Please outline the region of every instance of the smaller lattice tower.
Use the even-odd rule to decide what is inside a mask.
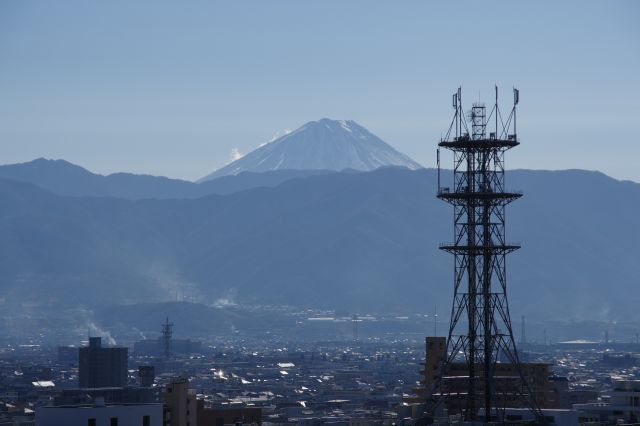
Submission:
[[[358,325],[359,319],[357,314],[353,314],[352,317],[353,338],[354,343],[355,342],[358,342],[359,337],[358,336]]]
[[[161,338],[163,346],[164,352],[164,357],[168,359],[171,357],[171,352],[173,328],[173,323],[169,321],[168,317],[167,315],[165,323],[162,324]]]

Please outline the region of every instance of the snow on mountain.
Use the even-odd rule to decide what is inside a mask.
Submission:
[[[318,121],[313,121],[262,146],[199,180],[201,182],[228,175],[235,175],[245,171],[258,172],[287,169],[298,170],[329,170],[340,171],[346,169],[369,171],[384,166],[403,166],[413,170],[423,167],[406,155],[401,153],[357,123],[350,120],[333,120],[325,118]]]

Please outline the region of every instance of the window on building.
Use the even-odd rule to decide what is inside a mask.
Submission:
[[[116,417],[112,417],[110,420],[110,426],[118,426],[118,418]]]
[[[150,417],[149,415],[145,415],[144,417],[143,415],[143,423],[142,421],[143,426],[150,426],[151,422],[150,421]]]
[[[96,426],[96,419],[94,418],[89,418],[88,421],[87,426]]]

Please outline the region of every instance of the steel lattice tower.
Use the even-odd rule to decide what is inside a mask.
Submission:
[[[353,342],[356,343],[358,342],[358,325],[359,319],[357,314],[353,314],[352,317],[352,324],[353,338]]]
[[[167,315],[165,323],[162,324],[161,338],[163,346],[164,352],[164,357],[168,360],[171,356],[171,350],[173,330],[173,323],[169,321],[168,317]]]
[[[454,117],[446,136],[439,142],[438,146],[452,151],[454,159],[453,176],[453,187],[442,187],[440,180],[440,153],[438,148],[438,198],[454,206],[454,242],[441,245],[441,249],[454,255],[454,296],[449,329],[447,354],[435,395],[445,399],[453,386],[451,380],[468,380],[465,387],[463,418],[468,421],[504,421],[504,411],[497,406],[496,390],[504,392],[495,373],[495,365],[501,359],[516,366],[521,382],[519,393],[523,405],[539,412],[522,372],[514,339],[507,298],[506,255],[518,249],[519,245],[507,242],[505,234],[505,206],[520,197],[522,193],[505,190],[504,152],[519,145],[516,130],[516,107],[520,93],[514,88],[514,105],[505,122],[498,107],[498,90],[496,86],[496,103],[487,117],[485,104],[475,102],[467,116],[463,115],[460,87],[453,96]],[[467,376],[447,377],[447,367],[455,362],[464,364],[468,370]],[[492,126],[495,121],[495,131],[487,134],[487,127]]]

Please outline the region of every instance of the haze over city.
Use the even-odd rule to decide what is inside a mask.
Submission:
[[[631,426],[640,424],[640,248],[640,149],[636,143],[640,112],[640,3],[629,1],[507,2],[275,1],[34,1],[0,3],[0,426],[388,426],[461,425]]]

